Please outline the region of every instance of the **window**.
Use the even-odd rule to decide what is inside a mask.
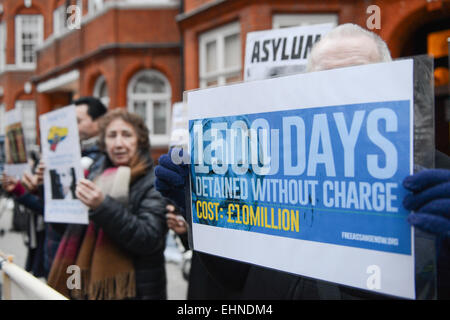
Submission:
[[[338,18],[337,14],[275,14],[272,19],[272,26],[274,29],[279,28],[291,27],[296,26],[302,26],[318,24],[330,23],[334,23],[335,26],[337,26]]]
[[[81,18],[83,15],[83,0],[77,0],[76,4],[80,10]]]
[[[199,44],[200,87],[203,88],[216,85],[223,85],[229,83],[236,82],[241,80],[241,49],[240,26],[238,22],[227,25],[200,35]]]
[[[103,75],[100,75],[96,81],[95,85],[94,86],[93,96],[101,100],[104,105],[108,108],[109,106],[109,101],[110,99],[107,85],[106,80]]]
[[[6,35],[7,37],[6,26],[6,22],[2,22],[0,25],[0,72],[1,72],[5,69],[6,65],[6,48],[7,40]]]
[[[66,13],[66,7],[67,6],[63,5],[54,10],[53,15],[53,34],[56,35],[63,33],[66,27],[66,18],[67,14]]]
[[[16,102],[15,107],[19,109],[21,113],[22,125],[24,132],[25,138],[25,142],[27,150],[31,150],[32,146],[36,145],[36,108],[34,100],[21,100]]]
[[[41,15],[18,15],[15,20],[16,34],[16,65],[24,67],[34,67],[36,59],[36,47],[42,43],[43,39],[43,19]]]
[[[88,3],[88,13],[89,15],[94,14],[99,11],[103,8],[103,0],[89,0]]]
[[[152,143],[157,145],[168,144],[168,137],[170,120],[171,88],[169,83],[165,76],[159,72],[154,70],[145,70],[136,74],[130,81],[128,88],[128,107],[129,111],[140,115],[145,121],[150,131],[152,138]]]

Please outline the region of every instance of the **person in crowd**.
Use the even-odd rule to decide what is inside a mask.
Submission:
[[[82,155],[82,162],[88,164],[84,166],[86,170],[95,171],[102,162],[104,155],[99,149],[98,140],[99,142],[99,122],[102,116],[107,113],[107,109],[103,103],[99,99],[92,97],[83,97],[72,102],[76,107],[76,112]]]
[[[165,207],[168,203],[154,187],[154,166],[150,154],[149,131],[141,117],[121,109],[110,112],[102,118],[99,124],[100,131],[99,142],[100,149],[106,153],[105,160],[96,172],[90,172],[94,180],[83,179],[78,182],[76,190],[76,197],[89,208],[89,226],[69,225],[61,242],[49,275],[49,285],[68,297],[79,299],[166,299],[166,281],[164,253],[167,230],[165,215]],[[71,265],[79,266],[82,277],[81,288],[69,289],[66,283],[68,279],[67,268]]]
[[[38,187],[41,182],[43,167],[36,157],[35,160],[37,162],[32,164],[31,172],[25,172],[20,180],[3,173],[2,186],[5,191],[15,200],[16,204],[21,205],[27,209],[15,211],[15,214],[27,214],[27,238],[26,245],[28,249],[25,265],[25,270],[30,272],[37,277],[47,277],[48,271],[45,267],[44,251],[45,243],[45,227],[43,217],[43,204],[41,199],[38,195]]]
[[[239,297],[247,299],[385,299],[386,296],[281,272],[239,262],[229,260],[202,253],[197,253],[205,267],[214,278],[231,292],[239,292]],[[449,299],[450,279],[449,275],[450,265],[450,168],[448,157],[436,151],[436,166],[441,169],[426,169],[406,178],[403,183],[404,187],[412,192],[404,200],[404,207],[409,210],[416,210],[409,215],[408,220],[413,226],[437,235],[439,245],[438,268],[438,299]],[[307,70],[310,72],[350,66],[391,61],[389,49],[382,39],[375,34],[353,24],[344,24],[335,28],[314,46],[309,57]],[[166,207],[169,214],[183,214],[186,206],[184,188],[188,174],[188,164],[175,165],[171,158],[171,151],[159,158],[159,165],[155,168],[157,189],[165,196],[171,199],[178,207]]]
[[[101,101],[94,97],[87,96],[78,99],[72,102],[76,107],[77,126],[79,133],[82,156],[82,165],[86,176],[91,172],[97,171],[104,160],[104,154],[100,149],[98,144],[99,140],[99,120],[107,113],[107,109]],[[58,246],[66,229],[67,224],[59,223],[49,223],[46,228],[45,262],[46,269],[49,271]]]
[[[27,268],[34,271],[35,275],[47,277],[54,257],[60,241],[68,225],[59,223],[48,223],[44,225],[43,218],[44,213],[43,176],[45,168],[45,164],[34,156],[33,173],[25,173],[20,180],[12,177],[5,177],[3,181],[4,187],[22,205],[36,213],[32,218],[37,221],[33,225],[37,225],[39,231],[36,238],[38,240],[36,250],[31,250],[28,256],[34,259],[27,259]],[[104,159],[104,153],[100,150],[98,145],[99,127],[98,123],[101,118],[108,110],[99,99],[92,97],[84,97],[72,102],[76,107],[76,114],[82,152],[82,164],[86,174],[90,171],[97,170]],[[42,225],[46,230],[41,230]],[[72,191],[69,195],[73,196]]]

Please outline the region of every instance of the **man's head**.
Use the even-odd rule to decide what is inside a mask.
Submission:
[[[73,102],[76,106],[76,111],[80,140],[86,140],[93,137],[97,136],[99,134],[98,119],[105,114],[107,110],[103,103],[99,99],[92,97],[83,97]]]
[[[331,31],[313,47],[309,57],[307,68],[308,72],[332,69],[336,68],[383,62],[388,62],[392,60],[389,50],[385,42],[379,36],[372,32],[365,30],[357,25],[348,23],[338,26]]]

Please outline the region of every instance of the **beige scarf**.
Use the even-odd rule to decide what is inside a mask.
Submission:
[[[104,299],[111,300],[131,298],[136,297],[136,285],[133,261],[127,254],[109,239],[102,229],[97,229],[91,221],[82,239],[75,239],[84,233],[74,230],[81,226],[72,225],[68,228],[60,245],[49,276],[49,285],[69,297],[76,299],[82,299],[99,300]],[[106,169],[101,176],[93,181],[101,189],[104,194],[126,205],[128,199],[130,180],[130,167],[125,167]],[[74,264],[81,268],[81,289],[68,290],[64,285],[70,275],[65,272],[70,264]]]

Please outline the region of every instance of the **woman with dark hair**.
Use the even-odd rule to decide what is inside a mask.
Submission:
[[[149,132],[143,120],[138,116],[118,108],[104,116],[100,123],[100,147],[107,155],[105,161],[97,172],[90,172],[88,176],[92,181],[85,179],[80,180],[76,189],[76,197],[89,208],[90,223],[88,227],[75,225],[69,227],[59,247],[49,278],[49,284],[68,297],[80,299],[166,299],[166,280],[164,254],[165,242],[167,230],[165,214],[166,201],[154,187],[154,169],[150,154]],[[72,275],[66,271],[70,265],[78,266],[81,273],[81,287],[75,282],[69,286],[68,278]]]

